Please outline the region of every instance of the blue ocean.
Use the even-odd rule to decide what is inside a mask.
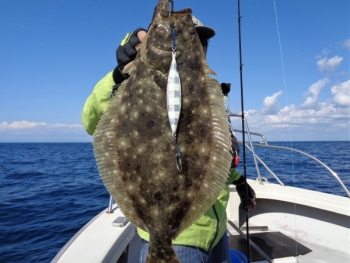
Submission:
[[[0,258],[0,262],[50,262],[69,239],[85,224],[108,205],[109,195],[105,189],[99,177],[91,143],[0,143]],[[281,180],[286,185],[295,186],[345,196],[345,193],[329,172],[316,162],[300,154],[285,150],[256,147],[255,152],[271,169]],[[336,172],[346,186],[350,190],[350,141],[338,142],[272,142],[268,144],[290,147],[306,152],[316,157]],[[248,178],[256,178],[255,168],[251,154],[247,149],[246,154],[247,167],[246,172]],[[259,166],[261,176],[265,177],[271,182],[276,182],[263,166]],[[238,168],[242,173],[243,159],[241,150],[241,164]]]

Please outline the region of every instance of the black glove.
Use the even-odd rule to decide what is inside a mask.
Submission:
[[[136,56],[137,52],[135,49],[136,44],[140,43],[140,42],[137,36],[138,32],[142,31],[146,31],[147,32],[145,29],[141,28],[137,28],[134,32],[130,33],[127,34],[119,46],[116,51],[116,58],[120,69],[123,70],[125,65],[134,60]]]
[[[247,206],[245,205],[246,199],[246,185],[248,186],[248,195],[249,205],[252,204],[251,200],[249,199],[254,198],[256,198],[256,196],[255,192],[250,185],[246,183],[246,184],[241,184],[236,186],[236,189],[239,196],[241,200],[241,207],[244,208]]]
[[[136,56],[137,52],[135,49],[136,44],[140,43],[139,38],[138,40],[137,33],[140,31],[144,31],[148,32],[144,29],[142,28],[138,28],[133,32],[129,33],[125,36],[123,40],[119,46],[116,51],[116,59],[118,63],[117,67],[114,69],[113,74],[113,79],[115,83],[115,84],[119,84],[129,77],[127,74],[123,74],[122,71],[124,69],[125,65],[134,60]]]
[[[231,83],[221,83],[221,86],[222,92],[225,96],[229,94],[228,93],[230,92]]]

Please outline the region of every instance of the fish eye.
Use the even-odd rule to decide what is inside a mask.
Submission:
[[[192,26],[188,28],[188,32],[192,35],[196,32],[195,28],[196,27]]]

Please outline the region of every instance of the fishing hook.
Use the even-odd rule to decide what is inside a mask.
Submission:
[[[176,138],[176,134],[173,134],[173,138],[175,143],[176,149],[176,165],[179,172],[182,172],[182,168],[181,155],[181,151],[179,145],[177,143]]]

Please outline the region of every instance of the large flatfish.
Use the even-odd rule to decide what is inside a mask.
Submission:
[[[206,75],[214,73],[207,65],[202,47],[191,18],[192,11],[188,8],[175,12],[170,12],[168,0],[160,0],[155,10],[147,35],[135,60],[124,69],[130,72],[130,78],[122,84],[103,115],[93,136],[94,151],[100,175],[109,193],[113,196],[121,210],[132,223],[150,234],[150,244],[147,262],[157,263],[162,262],[172,263],[179,262],[172,247],[172,241],[185,229],[195,222],[215,201],[222,189],[227,178],[231,161],[231,145],[229,128],[220,84]],[[170,19],[175,29],[176,51],[176,59],[182,87],[182,105],[176,134],[178,147],[181,152],[182,169],[178,169],[176,157],[177,149],[169,122],[167,108],[167,80],[172,57],[172,36],[170,28]]]

